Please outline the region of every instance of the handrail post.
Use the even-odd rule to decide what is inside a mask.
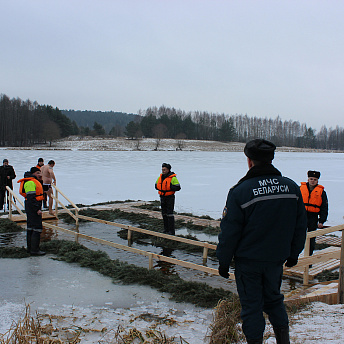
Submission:
[[[9,210],[8,208],[9,212],[8,218],[11,220],[12,220],[12,200],[13,198],[11,194],[9,192],[9,199],[8,204]]]
[[[303,281],[303,285],[308,285],[309,283],[309,265],[306,265],[304,269]],[[304,257],[309,257],[310,247],[310,240],[311,240],[308,236],[308,234],[307,234],[305,246],[304,251]]]
[[[152,270],[153,268],[153,256],[151,253],[149,256],[149,268],[147,269]]]
[[[128,229],[127,238],[128,242],[128,246],[131,246],[132,244],[132,230]]]
[[[344,232],[342,229],[341,234],[342,234],[341,239],[341,248],[340,263],[339,272],[338,291],[338,303],[340,304],[344,304]]]
[[[58,217],[58,203],[59,202],[55,201],[55,216]],[[55,196],[57,200],[58,198],[58,191],[56,187],[55,189]]]
[[[78,218],[79,213],[78,209],[75,209],[76,223],[76,229],[78,233],[79,231],[79,216]]]
[[[208,249],[208,247],[204,247],[203,250],[203,265],[206,265],[207,261]]]

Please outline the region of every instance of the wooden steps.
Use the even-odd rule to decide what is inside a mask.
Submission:
[[[26,222],[26,216],[24,216],[20,214],[13,214],[12,217],[12,221],[17,223]],[[45,220],[57,219],[58,218],[54,215],[49,214],[49,212],[47,211],[43,211],[42,214],[42,219]]]
[[[284,302],[289,305],[294,303],[311,302],[317,301],[326,303],[331,305],[338,303],[338,280],[333,280],[335,281],[330,281],[314,284],[310,286],[299,288],[289,293],[285,294],[285,298]]]
[[[332,246],[340,247],[341,245],[341,237],[331,235],[324,235],[316,237],[316,243],[319,244],[326,244]]]
[[[307,257],[300,256],[298,264],[294,267],[290,268],[284,268],[284,275],[286,276],[293,277],[299,279],[303,278],[304,271],[307,266],[311,264],[313,266],[309,270],[309,280],[313,280],[319,274],[325,270],[329,270],[330,271],[339,268],[340,264],[340,247],[331,246],[325,249],[314,252],[313,256]]]

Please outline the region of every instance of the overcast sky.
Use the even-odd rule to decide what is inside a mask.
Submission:
[[[0,0],[0,27],[1,31],[0,60],[0,92],[12,98],[30,99],[62,109],[116,111],[135,113],[140,109],[163,105],[187,111],[203,111],[273,118],[279,116],[284,120],[297,120],[318,129],[324,124],[328,127],[343,126],[344,54],[344,1],[340,0],[269,0],[33,0]]]

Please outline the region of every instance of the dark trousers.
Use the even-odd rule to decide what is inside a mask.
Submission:
[[[317,230],[318,224],[318,213],[307,212],[307,231],[310,232]],[[310,247],[309,254],[310,256],[313,255],[313,254],[315,247],[316,238],[315,237],[310,239]]]
[[[5,195],[7,191],[8,190],[0,190],[0,210],[2,210],[4,206],[5,199]]]
[[[173,195],[169,196],[160,196],[161,204],[161,209],[164,225],[164,233],[168,233],[169,234],[174,235],[175,233],[174,214],[173,216],[174,211],[175,197],[174,195]]]
[[[283,262],[265,262],[247,261],[235,259],[235,273],[237,288],[242,308],[241,314],[243,331],[247,339],[254,340],[258,340],[263,338],[265,327],[265,321],[263,311],[268,315],[270,322],[274,328],[284,328],[288,326],[288,318],[283,301],[285,297],[280,293],[283,271]]]

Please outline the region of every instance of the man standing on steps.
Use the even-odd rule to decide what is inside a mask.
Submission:
[[[300,188],[305,206],[307,213],[307,222],[308,232],[315,231],[318,227],[319,229],[323,228],[323,224],[326,222],[328,214],[328,201],[326,193],[323,186],[317,183],[320,177],[320,171],[307,171],[308,178],[308,182],[301,182]],[[314,252],[316,238],[314,237],[310,239],[310,249],[309,256],[313,255],[313,250]]]
[[[25,172],[24,177],[17,182],[20,183],[19,190],[20,194],[25,198],[25,209],[27,217],[27,252],[32,255],[36,255],[38,256],[46,254],[39,249],[40,240],[40,236],[43,228],[42,223],[42,211],[41,211],[43,196],[43,188],[41,182],[42,176],[40,170],[36,167],[32,167],[29,172]]]
[[[298,263],[298,257],[304,247],[307,230],[307,217],[300,190],[297,184],[289,178],[283,176],[272,164],[276,147],[273,143],[262,139],[255,139],[246,144],[244,152],[247,157],[248,173],[229,191],[220,226],[219,242],[217,248],[217,256],[219,260],[219,273],[223,278],[228,278],[229,267],[233,257],[235,261],[235,279],[242,309],[241,314],[243,331],[248,344],[262,344],[265,327],[265,320],[263,312],[267,314],[272,325],[278,344],[289,344],[289,323],[283,300],[284,296],[280,293],[283,271],[283,264],[290,268]]]
[[[175,229],[174,218],[173,211],[174,213],[175,196],[175,192],[180,190],[181,187],[175,173],[171,171],[171,165],[167,163],[162,163],[162,172],[156,182],[155,187],[158,192],[160,196],[161,204],[161,210],[163,219],[164,227],[164,233],[172,235],[175,235]]]
[[[54,165],[55,167],[55,162],[51,159],[48,163],[48,165],[44,165],[41,167],[41,171],[43,179],[43,189],[45,193],[49,196],[49,214],[51,215],[55,215],[55,214],[52,209],[53,205],[53,199],[52,197],[53,193],[52,184],[56,185],[56,178],[53,169]]]

